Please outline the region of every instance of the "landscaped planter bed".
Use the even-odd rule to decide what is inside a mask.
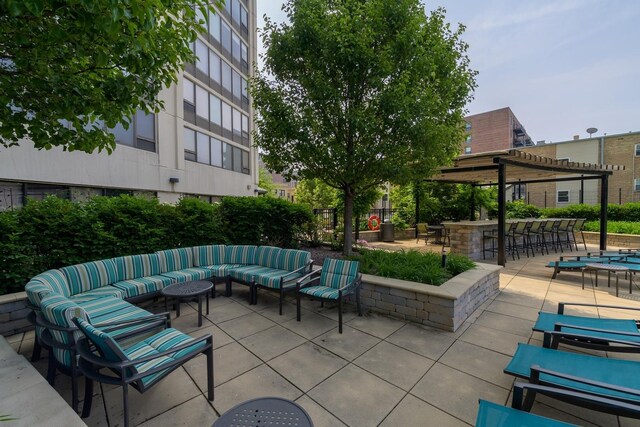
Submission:
[[[483,303],[499,291],[499,273],[502,267],[488,264],[476,263],[476,267],[452,278],[440,286],[435,286],[401,280],[363,274],[363,282],[361,293],[363,308],[398,318],[431,326],[448,331],[456,331],[473,312]]]

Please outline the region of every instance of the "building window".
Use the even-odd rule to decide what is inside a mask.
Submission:
[[[112,128],[106,130],[114,135],[117,143],[144,150],[154,152],[156,151],[155,126],[155,115],[138,111],[131,122],[128,122],[128,129],[122,124],[118,124]]]
[[[465,154],[471,154],[472,150],[471,152],[471,147],[467,146],[466,148],[465,146]]]
[[[566,158],[558,158],[557,160],[559,163],[570,162],[570,158],[568,157]]]
[[[469,135],[466,137],[466,141],[464,141],[468,144],[472,143],[471,142],[471,135]]]
[[[250,175],[249,152],[242,149],[223,142],[219,139],[185,127],[184,130],[184,155],[186,160],[209,165]]]
[[[635,144],[635,156],[640,156],[640,144]]]
[[[640,179],[634,179],[634,191],[639,192],[640,192]]]
[[[569,203],[570,199],[570,191],[568,190],[560,190],[558,191],[557,192],[557,203]]]
[[[465,124],[465,128],[467,131],[471,130],[471,123],[467,122]]]

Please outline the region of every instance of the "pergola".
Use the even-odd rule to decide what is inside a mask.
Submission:
[[[505,266],[505,241],[506,207],[505,190],[507,185],[571,181],[582,181],[596,179],[601,180],[600,193],[601,208],[600,213],[600,249],[605,251],[607,243],[607,221],[608,177],[615,171],[624,170],[624,166],[600,165],[566,161],[540,156],[514,149],[460,156],[454,160],[453,166],[440,168],[428,181],[469,184],[475,187],[482,186],[498,186],[498,264]],[[475,206],[471,206],[471,210],[475,210]]]

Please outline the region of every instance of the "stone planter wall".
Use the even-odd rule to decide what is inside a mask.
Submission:
[[[415,239],[415,228],[409,228],[402,230],[394,229],[394,236],[395,240]],[[367,240],[365,241],[369,242],[375,242],[380,241],[380,231],[360,231],[359,235],[359,239]],[[353,237],[355,240],[355,233],[353,233]]]
[[[640,248],[640,235],[622,234],[617,234],[609,233],[607,237],[607,246],[615,246],[627,248]],[[599,232],[584,232],[584,236],[585,240],[588,244],[592,244],[599,245]],[[578,238],[579,241],[579,235]]]
[[[471,314],[484,302],[499,291],[499,274],[502,266],[477,263],[475,268],[459,275],[439,286],[434,286],[400,280],[368,275],[363,275],[363,284],[361,292],[363,308],[378,312],[405,320],[420,323],[449,331],[456,331]]]
[[[0,296],[0,335],[7,336],[13,335],[22,332],[33,329],[33,327],[27,318],[31,310],[27,306],[26,292],[19,292]]]

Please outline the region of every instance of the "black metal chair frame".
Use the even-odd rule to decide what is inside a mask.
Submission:
[[[425,240],[425,244],[429,243],[428,242],[428,238],[431,236],[435,237],[435,231],[429,231],[429,225],[426,223],[417,223],[416,226],[416,244],[422,238],[426,239]],[[424,231],[420,230],[424,227]]]
[[[78,378],[80,375],[77,365],[73,363],[68,367],[58,362],[53,353],[54,349],[68,350],[72,361],[76,359],[77,355],[77,347],[75,342],[74,333],[78,331],[78,327],[66,327],[53,324],[46,320],[40,312],[36,318],[36,324],[41,327],[45,328],[42,336],[43,346],[49,350],[47,373],[46,379],[51,386],[55,386],[55,375],[57,370],[71,377],[72,393],[72,407],[74,411],[78,412],[79,401],[78,398]],[[96,324],[94,326],[99,327],[108,332],[116,331],[122,325],[131,326],[142,321],[155,321],[159,320],[166,321],[169,326],[171,321],[169,312],[155,315],[151,314],[142,318],[124,322],[112,322]],[[58,341],[51,333],[51,329],[67,335],[69,344]],[[121,335],[125,338],[129,333]],[[145,327],[144,331],[150,330]]]
[[[542,229],[542,233],[544,241],[545,247],[548,254],[548,246],[551,245],[551,246],[557,254],[558,250],[556,243],[556,229],[559,224],[559,220],[547,220],[545,225]],[[546,237],[549,236],[549,239]]]
[[[586,220],[582,218],[576,219],[572,229],[572,233],[569,237],[573,239],[573,243],[575,246],[577,252],[578,249],[578,242],[576,238],[576,233],[579,232],[581,236],[581,242],[584,246],[585,252],[587,249],[586,242],[584,236],[584,225]]]
[[[362,282],[362,274],[358,273],[356,279],[342,288],[338,290],[339,294],[337,301],[338,301],[339,324],[339,333],[343,333],[343,315],[342,311],[343,305],[343,298],[348,295],[355,293],[358,316],[362,316],[360,289]],[[314,286],[319,284],[320,277],[322,269],[318,269],[299,279],[295,286],[297,307],[296,317],[297,321],[301,321],[301,295],[300,290],[309,287]],[[334,302],[336,299],[318,297],[305,294],[304,295],[314,300],[318,300],[322,302]]]
[[[123,392],[124,426],[128,427],[129,421],[128,386],[130,385],[142,394],[162,379],[189,360],[201,354],[205,354],[207,358],[207,373],[208,401],[214,401],[214,387],[213,380],[214,368],[212,335],[206,335],[165,351],[133,360],[118,362],[108,362],[101,356],[96,355],[96,351],[100,354],[100,349],[85,336],[78,340],[77,349],[79,356],[79,369],[85,376],[86,381],[84,402],[82,415],[83,419],[90,415],[93,392],[93,382],[97,381],[103,383],[122,386]],[[132,369],[136,365],[170,355],[203,342],[207,344],[203,347],[193,351],[169,363],[162,364],[143,373],[135,373]],[[152,319],[146,318],[117,324],[119,328],[146,321],[151,321],[149,326],[130,333],[119,335],[116,340],[129,339],[135,336],[146,333],[161,326],[168,329],[170,322],[166,319]],[[141,379],[160,372],[163,374],[146,386]],[[106,368],[118,376],[105,375],[99,371]],[[105,343],[111,347],[111,343]]]

